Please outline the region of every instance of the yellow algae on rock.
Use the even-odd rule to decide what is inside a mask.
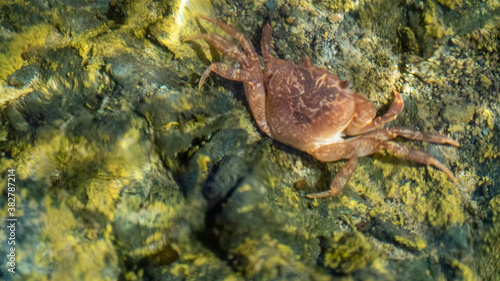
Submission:
[[[210,162],[211,161],[209,157],[205,155],[201,154],[198,154],[197,159],[197,163],[199,168],[201,169],[202,173],[199,177],[200,178],[206,178],[206,176],[208,172],[208,165]]]
[[[490,110],[486,108],[483,112],[483,114],[487,121],[488,128],[491,130],[493,130],[494,124],[494,119]]]
[[[337,197],[321,200],[305,200],[309,186],[327,185],[342,163],[322,164],[308,156],[271,141],[257,130],[246,108],[241,83],[234,82],[224,93],[218,83],[201,91],[194,90],[200,72],[191,70],[209,62],[191,58],[202,55],[194,44],[181,44],[182,37],[199,33],[195,16],[184,18],[186,25],[176,25],[181,3],[197,3],[193,1],[115,0],[105,7],[89,31],[72,36],[63,49],[71,51],[73,67],[67,67],[63,59],[47,58],[40,73],[43,83],[58,75],[68,78],[57,85],[70,91],[63,92],[46,86],[29,96],[52,101],[63,98],[63,103],[51,102],[40,111],[11,114],[5,135],[6,159],[12,156],[20,164],[19,181],[30,187],[19,194],[25,198],[42,192],[41,198],[27,198],[25,215],[43,214],[43,221],[57,233],[43,229],[42,248],[35,255],[35,264],[42,265],[32,278],[42,280],[57,269],[59,279],[169,279],[276,279],[327,280],[338,277],[342,279],[409,279],[403,275],[410,271],[417,279],[444,279],[454,275],[468,279],[475,264],[485,280],[492,279],[498,271],[499,231],[496,199],[491,200],[491,215],[482,209],[495,194],[496,168],[488,162],[498,155],[496,122],[498,114],[497,97],[488,91],[497,87],[497,54],[483,54],[496,46],[496,32],[487,25],[473,36],[479,45],[487,43],[488,48],[470,50],[468,43],[456,37],[444,42],[447,29],[460,15],[439,5],[438,0],[374,5],[367,9],[352,10],[378,1],[342,1],[278,0],[240,1],[218,6],[216,17],[238,27],[255,42],[259,40],[262,25],[269,18],[273,27],[274,56],[295,61],[306,55],[345,79],[354,78],[353,86],[376,102],[381,114],[388,106],[390,89],[407,89],[404,110],[393,126],[405,126],[452,135],[463,146],[455,151],[438,145],[423,145],[425,150],[453,171],[461,185],[452,185],[441,171],[383,153],[363,158],[346,188]],[[211,200],[205,191],[207,177],[224,200]],[[427,44],[434,53],[433,63],[426,63],[418,54]],[[224,167],[225,159],[235,156],[243,158],[241,166],[230,164]],[[43,211],[45,196],[50,196],[54,210]],[[200,22],[203,29],[224,34],[211,24]],[[455,241],[446,244],[441,234],[448,230]],[[19,254],[26,263],[34,246]],[[292,188],[297,179],[306,182],[305,189]],[[39,120],[46,112],[55,113],[57,118]],[[333,9],[354,11],[349,14],[330,14]],[[465,60],[456,59],[451,64],[443,52]],[[243,137],[235,138],[230,131],[243,131]],[[471,257],[480,246],[485,253]],[[486,234],[478,226],[486,220]],[[294,39],[292,34],[297,30],[305,32]],[[407,39],[411,42],[401,50],[401,42]],[[477,165],[461,159],[479,159]],[[205,42],[197,42],[208,55]],[[462,243],[459,229],[467,235]],[[402,140],[409,147],[421,146]],[[41,107],[43,103],[34,102],[31,107]],[[484,176],[483,181],[475,178],[476,173]],[[60,217],[51,222],[47,215]],[[61,27],[63,31],[72,32],[70,27]],[[451,247],[440,249],[439,242]],[[11,132],[20,140],[11,140]]]
[[[446,106],[443,113],[443,117],[451,124],[456,125],[460,125],[464,126],[472,120],[473,120],[476,108],[473,104],[469,104],[453,105],[455,104]]]
[[[451,261],[451,266],[454,268],[458,269],[462,274],[462,280],[467,281],[473,281],[478,280],[474,273],[473,272],[470,267],[456,259],[453,259],[452,263]]]
[[[428,36],[438,39],[444,36],[451,35],[453,34],[453,30],[450,28],[446,28],[442,20],[436,13],[436,6],[433,0],[426,0],[428,7],[423,15],[423,19],[422,20],[425,26],[426,34]]]
[[[463,0],[437,0],[440,4],[449,8],[453,10],[454,9],[458,7],[461,8],[462,6]]]
[[[347,274],[366,267],[376,259],[377,253],[373,250],[371,242],[362,234],[358,232],[349,232],[345,233],[341,232],[342,233],[335,233],[330,246],[325,254],[325,266],[331,268],[340,273]]]
[[[395,235],[397,236],[394,237],[397,242],[402,244],[410,248],[420,251],[425,248],[427,244],[425,240],[423,238],[419,237],[415,237],[415,239],[414,240],[404,237]]]
[[[291,188],[287,187],[284,187],[281,189],[282,195],[277,201],[277,205],[287,205],[291,206],[295,208],[299,207],[300,199],[297,195]]]
[[[50,139],[39,138],[28,151],[19,155],[19,174],[20,178],[49,182],[56,182],[64,180],[69,176],[69,184],[68,188],[74,191],[77,197],[88,197],[86,208],[100,212],[112,220],[116,201],[123,188],[134,181],[142,181],[144,170],[149,168],[146,164],[147,156],[147,148],[140,140],[140,134],[137,128],[132,128],[119,138],[114,146],[103,147],[95,142],[84,137],[76,137],[68,138],[60,134],[56,134]],[[98,137],[105,137],[104,134]]]
[[[346,207],[351,210],[353,210],[360,213],[366,213],[368,209],[367,210],[368,207],[364,204],[354,199],[351,199],[346,196],[342,196],[340,199],[342,205]]]
[[[71,210],[63,204],[54,203],[49,197],[45,197],[44,201],[45,213],[41,214],[40,219],[42,230],[41,234],[43,243],[34,254],[34,259],[37,264],[49,267],[54,266],[54,270],[51,275],[54,280],[92,280],[115,279],[118,273],[118,259],[112,241],[108,239],[89,240],[81,236],[77,226],[80,222],[75,219]],[[56,204],[60,206],[52,206]]]
[[[369,211],[371,216],[375,216],[386,219],[389,219],[392,224],[400,226],[410,225],[417,228],[419,223],[426,221],[431,225],[440,229],[446,229],[457,224],[462,224],[466,218],[462,208],[463,200],[460,190],[450,183],[444,174],[431,168],[419,167],[403,167],[376,161],[376,170],[380,169],[384,179],[381,183],[385,188],[385,196],[384,200],[380,200],[380,194],[372,192],[363,193],[370,202],[370,209],[362,208],[352,208],[363,214]],[[426,169],[431,176],[432,180],[426,179]],[[346,198],[340,201],[351,201]],[[440,182],[437,186],[433,181]],[[402,181],[406,183],[401,184]]]
[[[482,243],[478,252],[478,259],[479,261],[476,266],[479,274],[484,280],[493,280],[498,276],[500,268],[500,259],[498,258],[500,255],[500,195],[496,195],[490,202],[488,207],[492,215],[492,224],[481,239]]]
[[[299,272],[304,272],[306,269],[294,252],[288,245],[282,244],[276,239],[272,239],[268,234],[264,234],[260,239],[256,240],[248,238],[236,248],[234,252],[245,257],[248,261],[248,262],[244,269],[247,277],[251,278],[259,273],[263,273],[263,278],[267,280],[275,278],[279,276],[281,266],[285,268],[292,267]]]
[[[47,38],[55,31],[53,26],[44,24],[32,26],[22,33],[14,34],[10,40],[2,44],[0,51],[0,73],[0,84],[3,84],[7,76],[23,66],[25,62],[22,57],[23,52],[42,47],[47,43]]]
[[[195,57],[196,53],[189,44],[182,42],[182,39],[188,36],[198,33],[196,26],[197,15],[208,13],[206,12],[212,10],[212,3],[207,0],[183,1],[178,0],[172,4],[173,13],[166,17],[159,20],[150,27],[150,32],[159,42],[165,46],[179,59]]]
[[[185,264],[175,264],[171,271],[174,275],[180,277],[184,277],[189,276],[189,266]]]

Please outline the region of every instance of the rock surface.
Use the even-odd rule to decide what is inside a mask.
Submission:
[[[500,4],[497,0],[477,1],[312,1],[308,0],[228,1],[221,0],[169,1],[145,0],[115,1],[31,1],[2,2],[0,38],[0,117],[1,179],[0,280],[448,280],[495,280],[500,274],[500,56]],[[273,141],[258,131],[248,110],[242,84],[212,74],[200,91],[196,86],[200,75],[212,60],[229,61],[203,43],[181,43],[183,37],[202,32],[222,32],[193,16],[203,12],[224,21],[245,33],[259,49],[262,26],[269,20],[273,28],[274,56],[296,62],[308,55],[315,64],[353,82],[353,89],[366,95],[383,114],[392,101],[392,89],[404,94],[405,110],[393,124],[451,135],[462,148],[400,141],[427,152],[451,168],[460,183],[454,186],[441,171],[412,163],[383,152],[363,158],[345,189],[337,197],[310,201],[303,195],[326,189],[334,175],[345,162],[322,163],[307,154]],[[15,169],[16,225],[16,274],[7,271],[8,237],[8,169]]]

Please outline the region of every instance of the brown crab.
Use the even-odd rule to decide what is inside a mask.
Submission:
[[[395,99],[389,109],[384,115],[375,118],[376,112],[375,108],[366,97],[361,94],[353,92],[348,81],[342,81],[336,76],[321,68],[314,66],[307,57],[299,64],[274,58],[270,54],[272,33],[269,23],[264,26],[261,44],[262,53],[265,66],[262,70],[258,55],[251,42],[244,34],[220,21],[202,16],[200,17],[213,23],[233,37],[240,43],[241,49],[230,40],[213,33],[195,35],[184,39],[184,42],[199,39],[203,39],[210,45],[239,63],[242,68],[237,68],[221,63],[212,63],[202,75],[199,84],[200,89],[211,71],[227,79],[243,82],[247,99],[252,113],[259,128],[270,137],[295,148],[307,152],[319,160],[326,162],[348,159],[347,163],[335,176],[329,190],[308,195],[309,198],[322,198],[338,194],[349,179],[358,163],[358,158],[386,149],[391,151],[403,158],[427,165],[433,165],[448,175],[453,182],[457,182],[451,171],[441,163],[428,154],[405,146],[391,140],[398,136],[413,140],[423,141],[460,146],[457,142],[443,135],[417,131],[413,129],[397,127],[386,128],[382,125],[394,121],[405,105],[399,92],[394,91]]]

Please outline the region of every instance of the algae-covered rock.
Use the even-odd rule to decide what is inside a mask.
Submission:
[[[500,273],[500,218],[500,140],[499,3],[495,1],[312,1],[280,0],[258,1],[169,1],[147,0],[107,1],[59,1],[55,3],[33,0],[4,2],[0,8],[0,149],[0,207],[0,254],[3,258],[0,273],[1,280],[456,280],[494,280]],[[392,103],[394,89],[402,94],[406,107],[392,125],[445,134],[460,142],[460,148],[395,139],[402,144],[426,152],[451,169],[459,183],[454,185],[440,170],[410,162],[384,151],[359,159],[359,165],[343,191],[335,197],[310,200],[304,195],[328,189],[334,175],[346,162],[324,163],[274,140],[259,131],[249,111],[242,83],[211,74],[201,89],[197,88],[200,76],[212,61],[238,65],[203,42],[182,43],[184,37],[209,31],[225,35],[219,28],[196,17],[201,13],[217,18],[242,31],[260,52],[261,30],[270,21],[273,33],[272,56],[297,62],[308,56],[314,64],[352,82],[354,91],[367,95],[382,115]],[[17,217],[15,236],[15,275],[7,261],[12,233],[6,226],[11,217]]]

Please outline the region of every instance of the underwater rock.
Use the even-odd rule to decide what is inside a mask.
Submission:
[[[259,1],[182,1],[60,1],[48,5],[42,0],[6,2],[0,9],[3,19],[0,30],[0,139],[2,176],[0,190],[6,195],[8,169],[16,169],[16,215],[21,222],[16,230],[17,275],[8,275],[5,263],[1,266],[0,279],[119,280],[331,280],[460,280],[493,279],[500,274],[499,249],[500,113],[498,94],[500,87],[498,1],[307,1],[287,0]],[[460,184],[452,185],[441,172],[400,159],[384,152],[359,159],[359,166],[341,195],[325,200],[307,200],[305,194],[325,189],[344,162],[322,163],[305,154],[270,139],[258,130],[249,112],[242,83],[211,75],[201,90],[196,88],[200,75],[213,59],[227,60],[208,46],[182,43],[183,36],[217,29],[205,23],[197,24],[193,12],[205,6],[211,15],[231,24],[250,38],[259,53],[262,26],[269,21],[273,29],[273,56],[297,62],[307,56],[316,64],[341,77],[353,81],[353,88],[372,100],[381,114],[392,101],[391,90],[402,92],[406,107],[394,125],[447,134],[460,141],[461,149],[406,143],[437,157],[453,170]],[[0,218],[7,217],[7,196],[0,196]],[[5,243],[8,231],[1,227],[0,240]],[[178,22],[182,22],[182,33],[176,33]],[[6,247],[0,247],[0,255],[7,256]]]

